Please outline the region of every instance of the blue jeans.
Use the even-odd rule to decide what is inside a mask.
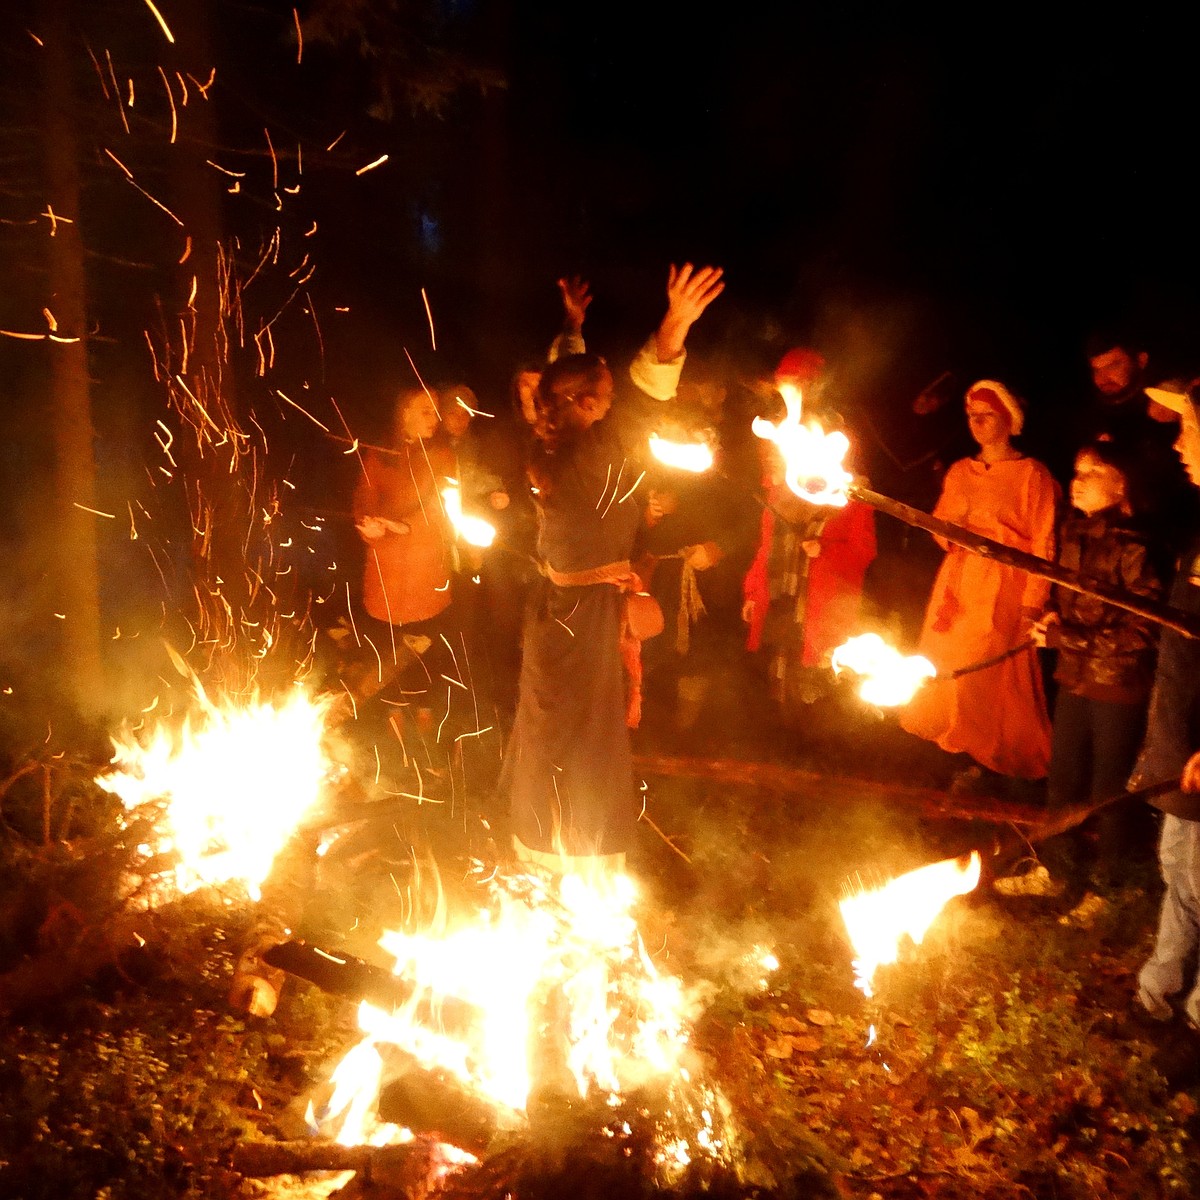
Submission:
[[[1171,815],[1164,815],[1159,847],[1159,862],[1166,890],[1163,898],[1154,950],[1139,974],[1139,986],[1148,999],[1161,1004],[1171,996],[1187,991],[1184,1007],[1188,1021],[1200,1026],[1200,886],[1200,822],[1183,820]]]

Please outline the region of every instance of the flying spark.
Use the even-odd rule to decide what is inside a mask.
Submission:
[[[158,22],[169,42],[174,44],[175,38],[162,15],[155,5],[151,0],[146,0],[146,4]]]

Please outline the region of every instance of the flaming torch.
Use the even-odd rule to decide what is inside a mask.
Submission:
[[[754,434],[775,443],[784,462],[786,484],[795,495],[814,504],[841,507],[853,499],[976,554],[1045,579],[1076,592],[1087,594],[1194,638],[1200,638],[1200,618],[1177,608],[1090,580],[1051,561],[1008,546],[956,524],[941,519],[863,486],[845,469],[844,460],[850,443],[840,432],[826,433],[815,419],[801,420],[801,395],[795,387],[784,382],[779,389],[786,407],[786,417],[776,424],[759,417],[751,423]]]
[[[972,851],[968,856],[929,864],[908,872],[878,888],[864,889],[843,899],[839,905],[855,955],[853,963],[857,986],[870,998],[875,973],[880,966],[896,962],[905,935],[916,945],[920,945],[927,931],[950,899],[971,892],[979,882],[982,866],[979,851]]]
[[[850,638],[832,652],[831,665],[836,675],[847,669],[860,677],[858,693],[863,700],[880,707],[894,707],[907,704],[926,680],[936,676],[936,669],[924,656],[905,656],[873,632]]]
[[[696,474],[700,474],[712,468],[715,460],[711,445],[703,440],[688,442],[669,440],[653,432],[649,439],[649,447],[652,455],[666,466]]]
[[[784,382],[779,388],[786,407],[785,417],[777,424],[757,416],[752,423],[752,431],[759,437],[774,442],[784,462],[786,484],[795,494],[814,504],[841,507],[847,505],[853,477],[845,468],[844,461],[850,442],[841,432],[826,433],[815,417],[802,421],[802,398],[799,388]]]
[[[448,486],[440,490],[446,516],[460,538],[469,545],[478,548],[489,548],[495,539],[496,531],[491,524],[482,518],[462,512],[461,488],[456,480],[448,480]]]

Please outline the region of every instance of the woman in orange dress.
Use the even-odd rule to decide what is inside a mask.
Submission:
[[[934,664],[939,676],[925,685],[903,712],[900,724],[911,733],[934,742],[947,752],[968,754],[987,770],[1024,779],[1044,779],[1049,766],[1050,728],[1038,659],[1031,647],[955,680],[951,672],[1016,648],[1029,638],[1031,626],[1047,603],[1048,581],[937,539],[948,552],[935,579],[917,650]],[[984,379],[966,392],[966,412],[971,434],[980,447],[978,455],[958,461],[948,470],[934,515],[1023,552],[1053,560],[1058,488],[1046,467],[1013,447],[1010,440],[1021,431],[1024,415],[1015,397],[1000,383]]]

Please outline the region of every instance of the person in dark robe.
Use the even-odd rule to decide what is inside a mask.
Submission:
[[[638,583],[629,563],[643,508],[636,494],[649,429],[644,421],[646,398],[665,401],[675,395],[689,329],[724,288],[721,269],[686,264],[669,272],[666,313],[657,331],[635,358],[629,374],[643,396],[614,396],[613,377],[604,360],[592,354],[570,355],[548,366],[539,382],[530,470],[539,521],[537,551],[541,572],[526,620],[517,709],[502,778],[510,808],[516,857],[560,873],[622,868],[637,818],[629,729],[639,716]]]

